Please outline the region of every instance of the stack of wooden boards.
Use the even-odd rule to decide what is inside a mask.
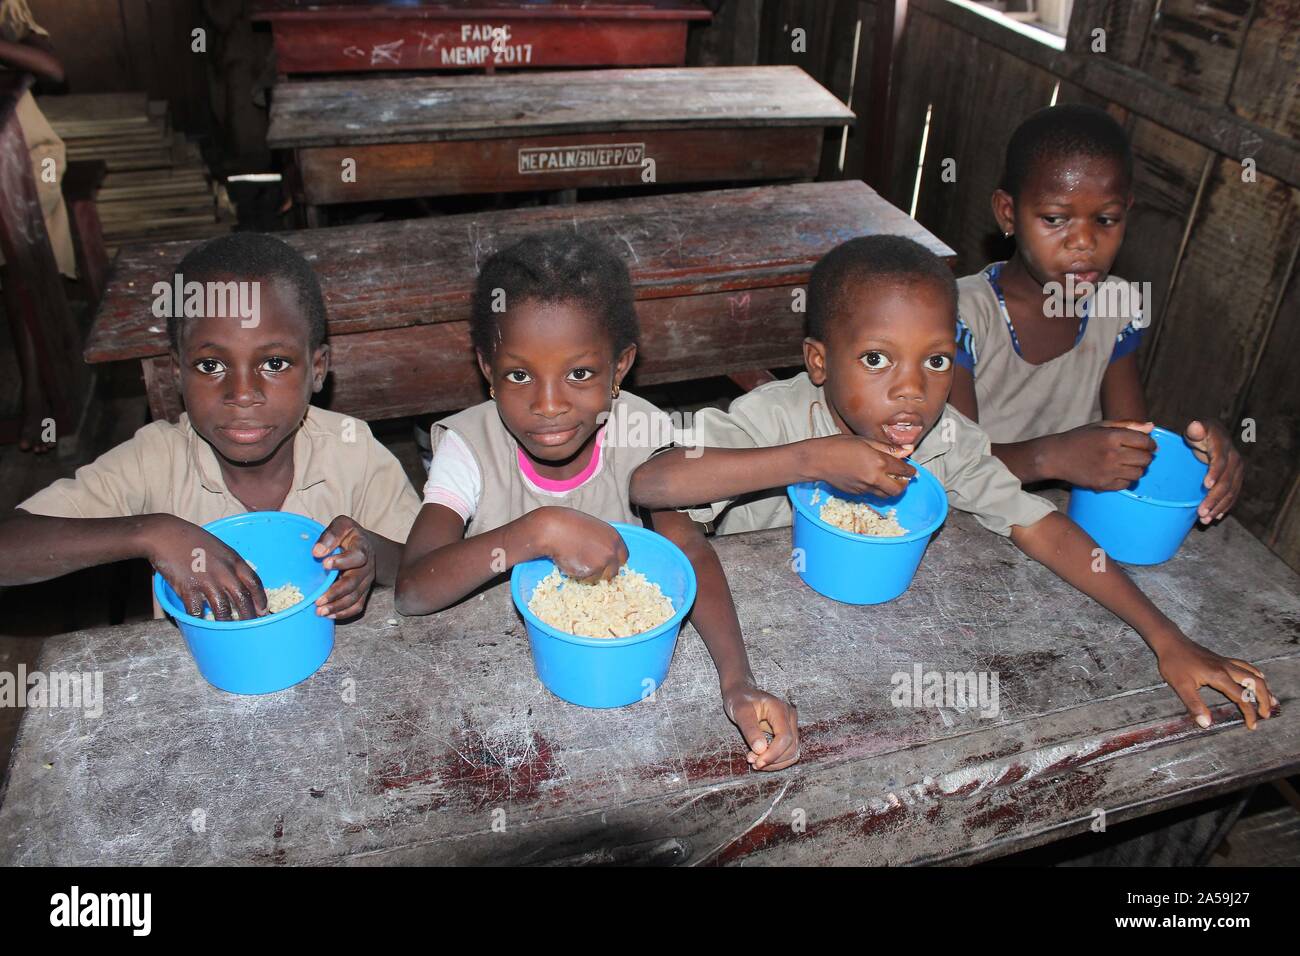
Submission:
[[[66,144],[68,161],[103,160],[109,171],[97,195],[98,211],[110,257],[119,245],[146,240],[157,241],[204,238],[232,230],[236,217],[222,186],[211,179],[196,145],[171,128],[166,101],[149,101],[144,92],[43,96],[38,104],[51,125]]]

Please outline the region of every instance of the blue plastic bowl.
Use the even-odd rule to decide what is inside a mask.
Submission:
[[[944,523],[948,510],[947,494],[939,481],[927,470],[909,459],[917,473],[900,495],[887,499],[870,494],[849,495],[821,481],[789,485],[786,490],[794,508],[793,529],[794,566],[801,579],[818,593],[844,603],[861,605],[885,603],[901,595],[909,587],[933,533]],[[829,494],[851,502],[864,502],[882,513],[896,508],[898,522],[910,532],[898,537],[876,537],[851,533],[820,520],[820,508]],[[815,490],[822,492],[817,504],[810,503]]]
[[[1078,488],[1072,490],[1068,510],[1069,517],[1089,534],[1109,556],[1124,563],[1140,565],[1159,564],[1173,557],[1197,519],[1197,510],[1206,493],[1203,483],[1209,466],[1201,462],[1180,435],[1157,426],[1151,433],[1157,444],[1155,455],[1141,478],[1126,489],[1100,492]]]
[[[667,674],[682,622],[696,596],[696,577],[688,558],[677,546],[659,534],[635,525],[613,523],[629,550],[627,565],[657,584],[676,610],[671,619],[651,630],[628,637],[603,639],[578,636],[547,625],[529,610],[528,603],[538,582],[556,568],[550,559],[542,558],[516,565],[511,574],[511,595],[526,625],[537,676],[552,693],[570,703],[592,708],[614,708],[640,701],[661,686]]]
[[[290,609],[250,620],[218,621],[188,615],[171,586],[156,572],[153,578],[154,593],[165,612],[175,619],[202,676],[217,688],[235,694],[256,695],[282,690],[310,677],[329,658],[334,642],[334,620],[316,615],[315,602],[338,577],[338,570],[327,570],[310,552],[324,529],[319,523],[299,515],[279,511],[250,513],[227,517],[203,526],[254,566],[266,589],[293,582],[304,593],[304,600]]]

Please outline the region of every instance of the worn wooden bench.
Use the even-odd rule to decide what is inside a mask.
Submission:
[[[725,864],[901,864],[980,861],[1074,835],[1087,847],[1099,825],[1121,838],[1133,818],[1291,774],[1300,764],[1299,650],[1300,578],[1232,518],[1207,531],[1194,530],[1179,555],[1163,566],[1132,569],[1135,578],[1192,637],[1260,665],[1283,706],[1279,715],[1249,733],[1235,707],[1207,691],[1215,724],[1201,731],[1159,676],[1154,658],[1132,630],[964,514],[951,512],[906,594],[885,605],[853,608],[818,596],[791,573],[789,530],[729,536],[716,541],[760,683],[799,704],[802,761],[779,774],[750,773],[739,736],[722,713],[714,668],[698,635],[684,626],[667,679],[652,699],[612,712],[581,709],[550,696],[534,675],[526,635],[504,584],[435,616],[398,618],[388,589],[377,590],[363,619],[339,628],[332,657],[316,675],[290,690],[261,697],[228,696],[203,682],[172,624],[158,620],[46,640],[37,665],[43,674],[102,673],[102,714],[65,706],[24,712],[0,812],[0,865],[598,863]],[[895,706],[896,677],[917,671],[997,674],[999,706]]]
[[[688,23],[711,19],[710,11],[696,0],[642,0],[636,3],[598,2],[539,4],[530,0],[421,0],[399,3],[351,2],[347,0],[254,0],[252,19],[270,23],[280,75],[407,70],[483,70],[569,67],[683,65]]]
[[[535,72],[493,76],[433,76],[390,79],[284,82],[275,88],[267,140],[272,148],[291,150],[306,205],[428,196],[719,181],[775,181],[813,178],[818,172],[824,128],[851,125],[854,113],[797,66]]]
[[[486,397],[468,334],[468,302],[480,264],[496,249],[531,231],[572,227],[600,239],[624,255],[633,277],[644,342],[633,373],[635,384],[670,382],[801,363],[804,317],[794,294],[821,255],[847,238],[878,233],[906,234],[946,258],[952,251],[859,180],[739,189],[460,215],[282,234],[317,268],[327,305],[334,368],[321,404],[369,420],[466,407]],[[125,248],[118,255],[85,352],[87,361],[140,360],[154,417],[175,418],[181,411],[164,324],[150,314],[154,282],[171,282],[175,265],[194,242]]]

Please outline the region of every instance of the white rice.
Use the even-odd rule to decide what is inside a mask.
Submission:
[[[897,509],[890,509],[886,514],[882,514],[864,503],[846,501],[829,494],[818,515],[822,520],[834,526],[850,532],[870,536],[886,537],[906,535],[908,531],[899,524],[896,517]]]
[[[280,612],[293,607],[304,600],[304,595],[296,585],[291,583],[287,583],[280,586],[266,591],[268,615]],[[208,620],[215,620],[213,612],[209,609],[203,616]],[[240,619],[237,611],[232,609],[232,619],[236,620]]]
[[[538,583],[528,603],[529,610],[546,624],[570,634],[595,638],[627,637],[653,629],[671,618],[675,614],[671,601],[662,592],[658,584],[648,581],[644,574],[632,570],[625,565],[614,578],[593,583],[574,581],[555,569]]]

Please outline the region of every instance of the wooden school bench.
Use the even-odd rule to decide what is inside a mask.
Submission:
[[[797,66],[535,72],[492,76],[421,76],[396,79],[286,81],[275,86],[267,140],[271,148],[291,150],[306,205],[445,195],[717,181],[765,181],[807,179],[818,175],[824,128],[852,125],[854,113]]]
[[[1233,519],[1190,535],[1179,554],[1162,566],[1130,569],[1135,578],[1192,637],[1261,666],[1283,708],[1250,733],[1233,705],[1206,691],[1215,723],[1206,731],[1193,724],[1137,633],[966,515],[951,511],[906,593],[888,604],[865,608],[838,604],[811,591],[789,569],[789,529],[716,538],[759,683],[799,704],[802,762],[776,774],[749,772],[740,736],[723,714],[714,669],[699,635],[684,626],[667,679],[651,699],[617,710],[587,710],[553,698],[534,675],[527,638],[504,583],[435,616],[399,618],[387,588],[374,592],[364,618],[338,628],[332,657],[313,677],[289,690],[261,697],[229,696],[204,682],[171,622],[155,621],[81,632],[44,641],[37,667],[45,675],[102,674],[101,706],[27,708],[22,717],[0,810],[0,865],[170,864],[906,864],[981,861],[1075,835],[1086,849],[1099,825],[1115,837],[1140,816],[1281,777],[1300,768],[1300,648],[1300,578]],[[916,671],[998,674],[997,707],[894,704]]]
[[[281,234],[318,270],[328,311],[333,370],[320,404],[368,420],[464,408],[487,397],[473,354],[468,329],[469,300],[479,267],[493,251],[530,232],[551,228],[580,229],[624,255],[633,280],[644,340],[628,387],[801,364],[805,317],[798,292],[819,256],[848,238],[879,233],[906,235],[948,258],[953,251],[859,180],[749,188],[468,214]],[[87,362],[141,361],[153,417],[175,419],[181,410],[164,323],[151,314],[155,282],[171,283],[176,264],[195,242],[129,247],[119,253],[84,352]]]
[[[454,0],[382,3],[341,0],[254,0],[252,19],[270,23],[280,75],[405,70],[482,70],[568,67],[682,65],[685,59],[687,28],[690,21],[709,21],[712,13],[698,0],[644,0],[634,3],[600,2],[540,4],[526,0]]]

